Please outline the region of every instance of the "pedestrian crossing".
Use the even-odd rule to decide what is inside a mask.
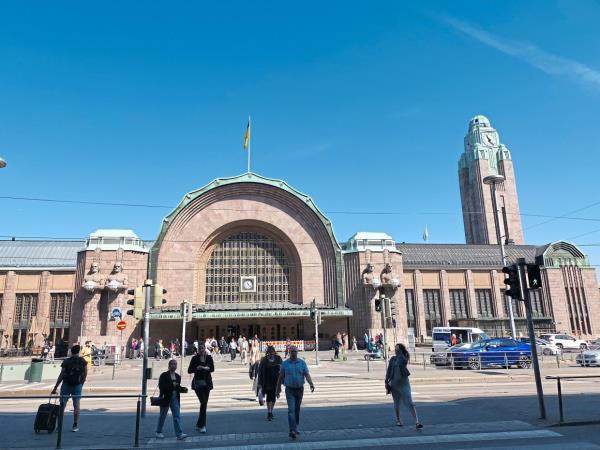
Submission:
[[[445,423],[429,425],[421,431],[406,427],[400,428],[391,426],[385,427],[324,429],[312,430],[303,430],[298,441],[290,442],[282,431],[205,435],[190,435],[183,444],[172,437],[161,439],[151,438],[146,443],[151,446],[177,444],[186,448],[217,448],[221,450],[254,450],[275,449],[316,450],[344,448],[371,448],[415,446],[428,446],[432,448],[444,445],[459,445],[463,448],[490,448],[485,446],[493,442],[494,448],[516,448],[534,443],[541,446],[554,445],[556,449],[569,447],[574,442],[567,442],[565,437],[556,431],[537,428],[526,422],[515,420],[504,421],[455,423]],[[569,448],[588,449],[600,449],[600,446],[585,442],[580,442]]]

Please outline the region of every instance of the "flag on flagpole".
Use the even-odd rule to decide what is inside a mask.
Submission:
[[[244,137],[243,149],[248,149],[250,144],[251,132],[251,120],[249,115],[246,131]]]
[[[424,242],[427,242],[429,237],[429,234],[428,229],[426,224],[422,237]]]

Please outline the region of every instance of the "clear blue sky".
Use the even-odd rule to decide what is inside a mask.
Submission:
[[[539,244],[566,238],[581,244],[600,243],[600,203],[576,213],[571,212],[600,201],[598,182],[600,159],[598,124],[600,116],[600,3],[596,1],[537,1],[513,2],[391,2],[197,2],[167,6],[165,2],[3,2],[0,6],[0,154],[10,164],[0,172],[0,195],[168,205],[176,205],[184,194],[218,177],[244,173],[246,162],[242,139],[248,113],[253,114],[253,170],[266,176],[283,179],[312,196],[323,211],[399,211],[402,215],[388,216],[329,214],[339,241],[360,230],[387,231],[398,241],[418,242],[427,223],[431,242],[464,242],[456,166],[469,119],[477,113],[487,115],[513,153],[522,213],[559,216],[567,214],[596,220],[552,220],[523,216],[527,243]],[[144,239],[153,239],[167,210],[0,200],[0,235],[82,237],[98,228],[132,228]],[[600,264],[600,247],[585,246],[594,264]]]

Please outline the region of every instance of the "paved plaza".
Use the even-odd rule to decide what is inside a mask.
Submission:
[[[411,364],[413,394],[425,430],[417,432],[408,413],[404,411],[404,428],[396,427],[390,397],[385,395],[383,384],[384,362],[378,361],[370,364],[368,372],[362,353],[350,354],[350,361],[331,362],[328,351],[321,355],[320,367],[314,367],[314,354],[304,355],[311,366],[316,388],[313,394],[307,391],[304,398],[299,439],[291,443],[288,438],[285,402],[282,396],[275,408],[275,422],[266,422],[266,411],[255,402],[247,369],[239,361],[231,362],[226,358],[215,366],[215,387],[209,400],[208,435],[199,435],[194,428],[199,403],[193,393],[182,396],[184,430],[191,436],[184,442],[175,441],[170,417],[165,426],[166,439],[158,442],[153,434],[157,419],[157,409],[150,406],[141,424],[140,445],[146,448],[292,448],[303,449],[407,447],[412,448],[432,448],[442,445],[446,448],[512,448],[519,447],[569,449],[600,448],[598,425],[558,427],[558,412],[555,381],[544,381],[548,420],[540,421],[532,371],[518,369],[481,371],[437,369],[419,364]],[[135,399],[123,399],[83,399],[79,433],[69,432],[72,419],[71,407],[66,410],[62,448],[89,449],[132,448],[135,426]],[[32,428],[34,411],[43,400],[1,400],[0,405],[0,431],[3,437],[0,448],[55,448],[56,434],[34,434]],[[83,394],[122,394],[139,392],[141,361],[127,361],[116,372],[112,381],[112,366],[94,368]],[[566,419],[571,422],[598,419],[597,404],[600,399],[600,383],[593,379],[563,382]],[[42,395],[50,391],[53,383],[7,383],[0,385],[0,395]],[[548,360],[542,363],[543,375],[600,375],[600,371],[594,368],[582,369],[565,360],[559,368]],[[154,378],[164,369],[167,361],[156,361],[154,365]],[[157,383],[153,378],[148,384],[150,395]],[[184,374],[184,384],[189,383],[188,375]]]

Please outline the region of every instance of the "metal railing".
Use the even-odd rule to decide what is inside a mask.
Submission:
[[[578,379],[596,379],[600,378],[600,375],[582,375],[580,376],[548,376],[544,377],[548,380],[552,380],[553,379],[557,380],[558,405],[559,407],[559,424],[565,424],[564,417],[564,408],[562,394],[562,387],[561,380]],[[594,423],[598,423],[595,420]]]
[[[71,398],[76,398],[80,399],[87,398],[137,398],[135,433],[134,438],[134,447],[139,448],[139,436],[141,412],[141,402],[148,396],[140,394],[123,394],[121,395],[89,395],[71,396]],[[0,400],[27,400],[42,399],[51,401],[53,399],[57,399],[60,405],[60,401],[61,395],[39,396],[0,396]],[[62,449],[62,433],[65,407],[60,407],[59,411],[57,427],[57,432],[56,449]]]

